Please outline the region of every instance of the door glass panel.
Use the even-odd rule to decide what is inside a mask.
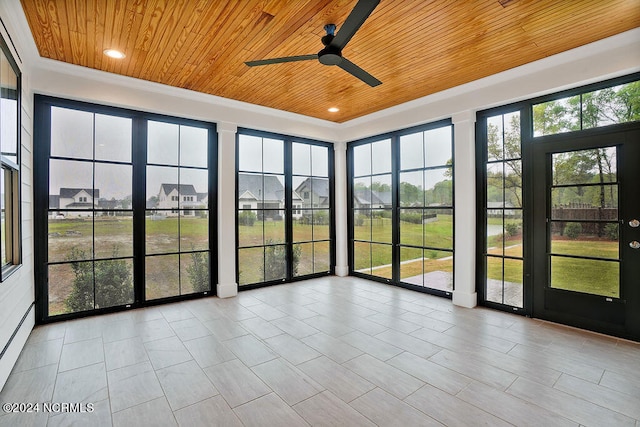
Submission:
[[[179,221],[180,241],[180,251],[196,251],[209,249],[209,223],[207,210],[200,210],[190,211],[180,211]]]
[[[48,262],[55,262],[85,260],[92,259],[93,255],[93,214],[89,212],[65,211],[51,211],[48,221]]]
[[[572,255],[590,257],[619,259],[619,228],[617,223],[591,222],[552,222],[551,245],[551,252],[555,254]]]
[[[551,191],[552,219],[577,220],[613,220],[617,219],[618,203],[618,184],[609,184],[607,185],[555,187]]]
[[[617,170],[616,147],[606,147],[594,149],[555,153],[552,156],[553,186],[566,185],[602,183],[608,183],[617,182]]]
[[[615,261],[606,261],[569,257],[551,256],[551,280],[550,287],[584,293],[616,298],[620,297],[620,279],[619,262]]]

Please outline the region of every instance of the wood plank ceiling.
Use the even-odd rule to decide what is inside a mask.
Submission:
[[[343,122],[515,67],[635,28],[640,26],[640,0],[383,0],[345,48],[342,54],[382,81],[382,85],[372,88],[337,67],[324,66],[314,60],[249,68],[243,61],[316,53],[322,48],[320,40],[325,23],[335,23],[339,28],[358,0],[21,0],[23,7],[40,55],[47,58],[337,122]],[[127,55],[123,60],[108,59],[102,51],[109,48],[119,49]],[[328,113],[328,107],[339,107],[339,113]]]

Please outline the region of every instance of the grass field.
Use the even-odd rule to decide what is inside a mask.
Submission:
[[[50,219],[48,227],[48,246],[49,262],[68,262],[73,247],[84,249],[86,260],[92,260],[92,245],[96,260],[113,257],[115,253],[119,257],[133,257],[133,222],[131,217],[96,217],[95,221],[89,218]],[[208,238],[208,219],[196,217],[171,217],[159,220],[152,220],[147,216],[146,225],[146,254],[160,254],[179,251],[207,250],[209,245]],[[179,255],[166,255],[147,257],[145,276],[146,298],[149,300],[164,297],[192,293],[193,289],[186,273],[186,267],[192,263],[191,253]],[[61,314],[67,311],[64,302],[71,291],[74,275],[70,264],[49,267],[49,315]]]

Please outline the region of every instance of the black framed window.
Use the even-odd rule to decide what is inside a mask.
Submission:
[[[365,276],[417,290],[443,295],[450,296],[453,289],[453,127],[449,119],[416,128],[407,129],[390,134],[350,143],[348,154],[349,161],[350,223],[350,268],[352,274]]]
[[[21,263],[20,186],[21,188],[20,157],[20,143],[21,79],[20,71],[3,39],[0,36],[0,184],[0,281],[4,281]]]
[[[36,275],[41,286],[38,311],[40,321],[114,310],[142,305],[151,300],[172,300],[188,294],[209,294],[215,275],[211,271],[212,248],[215,241],[215,197],[215,128],[213,124],[36,95],[35,135],[36,195],[36,235],[46,243],[36,250]]]
[[[482,304],[511,311],[531,312],[533,261],[530,257],[535,231],[527,231],[527,224],[531,224],[533,209],[531,205],[534,180],[542,178],[532,176],[531,165],[533,144],[555,143],[563,138],[605,134],[607,126],[621,125],[640,120],[640,82],[635,74],[513,104],[478,112],[476,139],[478,206],[478,288]],[[549,219],[550,229],[559,236],[549,243],[550,252],[561,246],[556,240],[566,239],[565,230],[567,224],[570,234],[583,236],[596,229],[603,235],[605,227],[613,237],[618,229],[612,218],[604,218],[598,228],[579,219],[566,218],[562,208],[610,210],[616,192],[614,183],[564,182],[563,170],[572,172],[568,175],[595,174],[589,167],[606,177],[615,176],[615,155],[604,149],[558,153],[550,158],[553,167],[550,172],[551,185],[549,195],[553,208]],[[606,188],[595,204],[583,201],[587,186]],[[559,256],[548,259],[549,265],[558,265]]]
[[[484,199],[483,213],[485,233],[483,252],[483,267],[486,272],[483,294],[486,301],[519,308],[524,306],[523,210],[523,174],[522,159],[521,114],[519,109],[489,116],[484,123],[486,129],[483,134],[483,139],[487,141],[483,159],[485,176],[483,189]]]
[[[334,264],[333,223],[333,152],[331,144],[241,129],[237,137],[237,272],[239,285],[245,288],[332,273]]]

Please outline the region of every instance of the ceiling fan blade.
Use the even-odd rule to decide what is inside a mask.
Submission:
[[[255,66],[259,66],[273,64],[281,63],[302,61],[315,59],[319,58],[317,54],[312,54],[306,55],[284,57],[267,59],[263,60],[248,61],[244,63],[251,67]]]
[[[382,82],[377,79],[370,74],[365,71],[361,68],[350,61],[343,57],[341,62],[338,65],[339,67],[361,80],[366,83],[372,87],[382,84]]]
[[[355,7],[342,25],[330,44],[331,46],[342,50],[377,6],[380,0],[359,0]]]

